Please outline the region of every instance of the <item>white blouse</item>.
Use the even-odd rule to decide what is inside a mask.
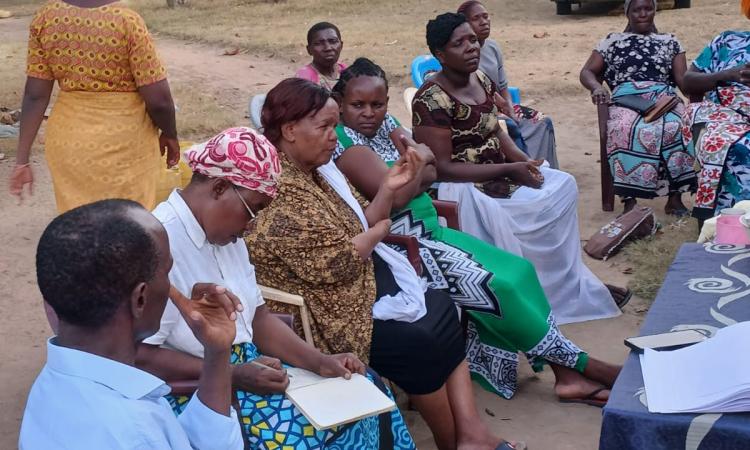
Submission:
[[[243,305],[244,309],[238,316],[236,323],[237,330],[234,344],[253,342],[252,323],[256,308],[265,303],[256,282],[254,267],[249,261],[247,249],[243,240],[222,246],[216,246],[207,241],[205,233],[178,190],[174,190],[166,201],[158,205],[153,213],[166,229],[169,239],[170,249],[174,263],[169,275],[170,282],[185,295],[189,297],[195,283],[214,283],[225,287],[238,296]],[[203,347],[193,334],[173,303],[169,301],[162,316],[160,329],[156,334],[146,339],[144,343],[182,351],[191,355],[202,358],[204,353]]]

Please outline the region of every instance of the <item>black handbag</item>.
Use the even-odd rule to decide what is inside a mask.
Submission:
[[[656,101],[647,99],[639,95],[625,95],[613,99],[613,103],[618,106],[624,107],[635,111],[645,116],[648,112],[652,110],[656,104]]]

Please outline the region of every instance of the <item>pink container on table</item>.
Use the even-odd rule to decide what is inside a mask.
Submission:
[[[746,227],[741,223],[740,218],[745,214],[744,210],[733,208],[722,209],[721,214],[717,220],[716,229],[716,235],[714,242],[718,244],[750,245],[750,239]]]

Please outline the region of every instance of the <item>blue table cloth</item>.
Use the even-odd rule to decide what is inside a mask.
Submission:
[[[651,308],[640,331],[641,336],[685,329],[695,329],[710,336],[722,327],[750,319],[750,248],[711,244],[685,244],[679,251]],[[604,408],[599,450],[647,449],[652,450],[695,450],[750,449],[750,414],[653,414],[648,412],[640,362],[637,355],[631,352]],[[696,361],[697,368],[702,361]],[[705,382],[710,383],[710,376]]]

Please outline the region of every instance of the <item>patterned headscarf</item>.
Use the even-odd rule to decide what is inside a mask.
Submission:
[[[632,1],[633,0],[625,0],[625,4],[624,9],[626,14],[628,13],[630,5],[631,5]],[[657,0],[652,0],[654,8],[655,9],[657,9]]]
[[[750,19],[750,0],[741,0],[741,9],[744,15],[749,19]]]
[[[241,187],[268,195],[272,198],[276,196],[278,187],[278,179],[281,173],[281,169],[277,151],[267,138],[250,128],[242,127],[237,127],[226,130],[204,143],[194,145],[185,151],[185,156],[190,167],[193,171],[212,178],[223,178],[235,185]]]

